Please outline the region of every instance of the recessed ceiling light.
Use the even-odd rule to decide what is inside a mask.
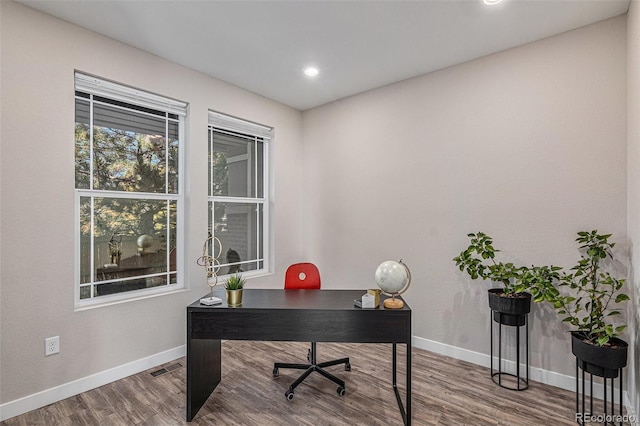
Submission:
[[[502,2],[504,0],[483,0],[483,3],[490,6],[498,4]]]
[[[308,67],[304,69],[304,74],[308,76],[309,77],[314,77],[318,75],[319,74],[319,70],[317,68],[313,67]]]

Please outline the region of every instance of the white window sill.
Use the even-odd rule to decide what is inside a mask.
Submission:
[[[135,301],[175,294],[190,291],[183,286],[178,287],[176,286],[170,289],[161,289],[161,291],[145,291],[134,294],[125,293],[110,297],[106,296],[97,300],[93,300],[86,302],[78,302],[74,307],[74,311],[77,312],[99,308]]]

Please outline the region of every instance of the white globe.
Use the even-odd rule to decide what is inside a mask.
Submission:
[[[406,269],[404,265],[396,261],[385,261],[377,267],[375,274],[375,280],[377,284],[385,293],[392,294],[396,294],[403,290],[409,282],[409,277]]]
[[[150,247],[153,243],[154,239],[152,235],[145,234],[138,237],[137,242],[137,246],[144,249]]]

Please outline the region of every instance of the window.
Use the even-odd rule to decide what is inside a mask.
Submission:
[[[209,112],[209,151],[208,155],[209,171],[209,233],[221,242],[222,248],[219,261],[220,265],[219,276],[240,272],[258,273],[268,271],[268,233],[269,225],[268,178],[268,143],[272,136],[272,128],[249,122],[214,112]]]
[[[79,73],[75,73],[75,182],[76,204],[76,306],[80,306],[172,290],[179,286],[181,244],[183,195],[181,177],[181,155],[186,104]]]

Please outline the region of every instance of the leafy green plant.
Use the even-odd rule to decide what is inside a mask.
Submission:
[[[468,247],[453,259],[461,271],[466,271],[472,279],[488,280],[502,284],[504,293],[508,295],[513,295],[527,291],[531,293],[534,302],[554,301],[559,291],[553,286],[553,281],[559,279],[559,267],[551,266],[538,266],[532,265],[531,267],[517,266],[510,262],[502,262],[496,261],[496,255],[499,251],[494,248],[492,238],[483,232],[466,234],[471,239]]]
[[[519,283],[517,287],[522,288],[531,293],[534,302],[540,302],[544,301],[553,302],[560,293],[553,284],[559,280],[561,268],[556,266],[537,266],[533,265],[529,268],[522,267],[522,274],[518,277]]]
[[[584,338],[600,346],[604,346],[626,328],[626,324],[614,326],[612,318],[621,314],[619,308],[610,307],[611,303],[617,304],[629,300],[629,296],[620,292],[626,280],[613,277],[607,267],[610,268],[613,260],[612,250],[616,243],[608,242],[612,234],[599,234],[597,230],[589,231],[580,231],[576,240],[580,245],[581,258],[571,271],[562,273],[559,282],[559,287],[567,289],[569,294],[556,296],[553,304],[559,315],[564,316],[563,322],[567,322],[578,329],[582,334]]]
[[[238,290],[243,289],[244,286],[246,281],[242,276],[241,274],[235,274],[237,275],[233,275],[228,278],[225,284],[225,288],[228,290]]]

